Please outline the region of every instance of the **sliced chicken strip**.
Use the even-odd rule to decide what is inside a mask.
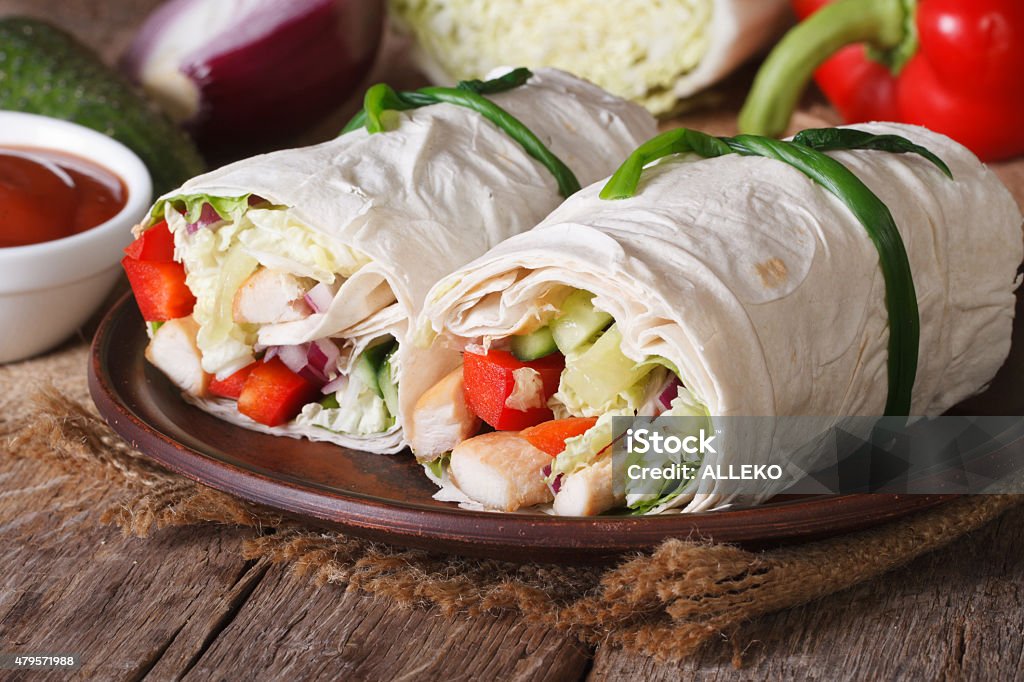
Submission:
[[[612,468],[612,457],[605,457],[597,462],[564,477],[558,493],[554,498],[554,512],[560,516],[590,516],[599,514],[621,503],[622,499],[617,499],[613,491]]]
[[[553,496],[540,471],[552,461],[551,456],[535,447],[515,433],[507,432],[493,432],[465,440],[453,449],[450,462],[449,473],[453,483],[472,499],[489,508],[510,512],[521,508],[551,502]]]
[[[196,343],[196,338],[199,328],[192,316],[166,321],[157,329],[145,351],[147,360],[167,375],[175,385],[191,395],[200,397],[206,394],[210,376],[202,368],[200,351]]]
[[[243,282],[234,296],[232,312],[234,321],[239,323],[272,324],[301,320],[312,314],[312,310],[303,298],[305,294],[316,282],[307,278],[301,278],[284,271],[267,268],[259,268]]]
[[[481,423],[479,418],[470,411],[464,397],[464,383],[461,365],[424,393],[415,404],[411,418],[415,440],[412,448],[421,456],[430,459],[451,450],[478,431]]]

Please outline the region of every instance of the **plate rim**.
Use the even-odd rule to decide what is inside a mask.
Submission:
[[[130,408],[110,375],[107,359],[110,346],[117,340],[112,331],[125,315],[138,314],[129,290],[105,313],[93,338],[89,354],[88,387],[100,414],[113,430],[147,458],[194,481],[242,499],[327,527],[369,539],[414,548],[520,561],[579,563],[609,560],[626,553],[649,550],[669,538],[687,539],[697,537],[719,543],[736,543],[751,547],[805,541],[857,531],[947,502],[958,495],[851,494],[788,500],[735,510],[655,516],[563,517],[433,507],[319,486],[314,488],[215,458],[176,440]],[[225,428],[243,428],[226,422]],[[407,456],[407,451],[386,457]]]

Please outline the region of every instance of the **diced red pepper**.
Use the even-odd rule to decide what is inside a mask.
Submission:
[[[528,441],[537,448],[555,457],[565,450],[565,441],[570,438],[578,436],[584,433],[595,425],[597,421],[597,417],[572,417],[544,422],[521,431],[520,436]]]
[[[218,396],[231,399],[238,400],[248,377],[255,367],[257,363],[253,363],[244,367],[222,380],[213,377],[210,382],[208,388],[209,392]]]
[[[464,353],[463,375],[466,401],[471,411],[497,430],[519,430],[552,419],[553,414],[546,406],[522,410],[513,409],[505,405],[515,386],[514,370],[529,367],[539,372],[543,385],[543,398],[544,402],[557,391],[560,377],[565,361],[563,354],[555,353],[537,360],[527,362],[519,361],[511,352],[491,349],[485,354],[470,352]]]
[[[161,221],[144,232],[123,251],[127,256],[136,260],[167,263],[173,261],[174,251],[174,241],[166,221]]]
[[[312,402],[320,395],[319,388],[289,369],[279,358],[276,357],[267,362],[256,363],[245,382],[238,400],[238,411],[263,425],[276,426],[286,423],[297,415],[305,404]]]
[[[165,321],[187,316],[192,312],[195,302],[195,298],[185,283],[186,278],[184,268],[181,263],[139,260],[126,256],[121,262],[126,273],[142,316],[147,321]]]

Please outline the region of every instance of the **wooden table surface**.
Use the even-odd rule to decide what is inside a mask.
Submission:
[[[208,526],[161,530],[148,539],[124,538],[115,527],[96,525],[93,514],[112,493],[99,487],[83,503],[80,480],[39,461],[0,457],[0,652],[73,652],[83,655],[82,679],[304,679],[461,680],[814,679],[1016,679],[1024,674],[1024,510],[1020,508],[949,548],[924,557],[887,576],[806,606],[764,618],[742,629],[735,641],[711,645],[697,658],[678,664],[661,664],[605,646],[587,647],[559,629],[529,624],[511,615],[469,619],[445,617],[431,610],[408,610],[333,586],[315,587],[309,579],[292,577],[284,567],[242,560],[239,547],[247,532]],[[43,15],[63,24],[112,57],[122,48],[131,29],[157,0],[110,2],[80,0],[0,0],[0,15],[15,11]],[[81,346],[63,350],[70,372],[85,371],[85,349]],[[733,668],[734,645],[744,650],[742,670]],[[61,676],[33,672],[18,679],[56,679]],[[0,394],[13,375],[0,367]]]

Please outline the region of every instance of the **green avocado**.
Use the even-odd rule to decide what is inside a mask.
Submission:
[[[190,139],[151,105],[121,76],[103,63],[97,55],[64,31],[39,20],[22,17],[0,17],[0,109],[38,114],[71,121],[106,134],[132,149],[144,162],[152,177],[155,195],[160,195],[179,186],[186,180],[203,172],[205,164]]]

